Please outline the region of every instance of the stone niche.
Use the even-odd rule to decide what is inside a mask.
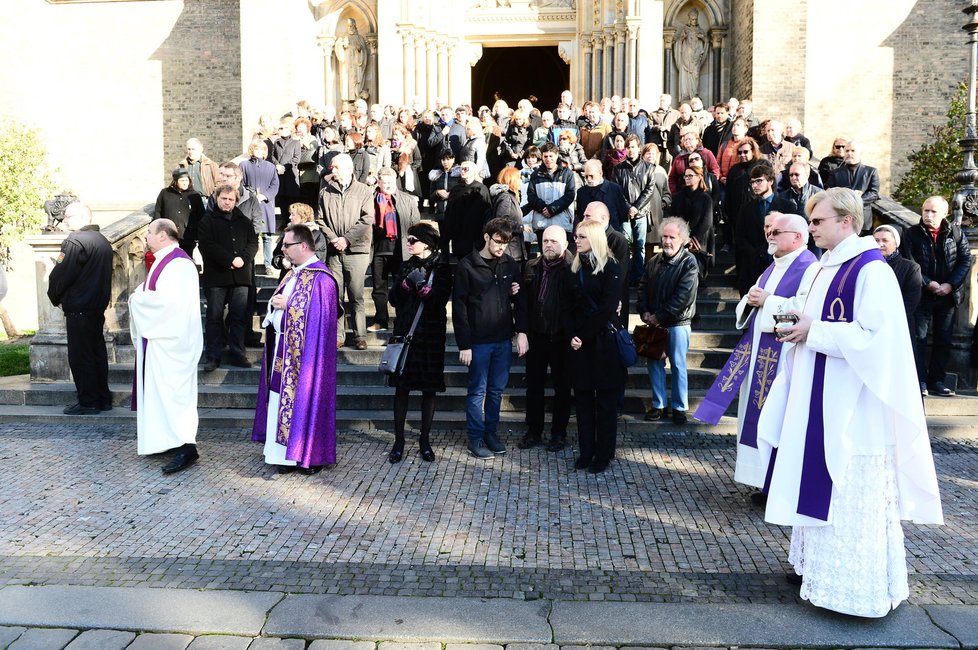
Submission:
[[[723,99],[722,75],[724,42],[727,31],[723,18],[722,6],[713,1],[689,0],[685,2],[675,2],[670,5],[664,18],[663,41],[665,68],[665,87],[674,99],[674,106],[687,101],[694,96],[700,97],[706,105]]]

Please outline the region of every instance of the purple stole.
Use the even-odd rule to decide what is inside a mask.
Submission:
[[[826,355],[817,352],[816,357],[800,481],[797,513],[824,521],[828,519],[833,484],[825,459],[824,428],[824,394]],[[851,322],[853,316],[856,281],[860,271],[867,264],[874,261],[886,261],[878,249],[872,249],[864,252],[843,264],[833,278],[829,286],[823,306],[821,320],[828,322]]]
[[[144,280],[143,287],[143,291],[155,291],[159,276],[167,264],[174,259],[181,258],[193,260],[184,250],[178,246],[158,263],[154,269],[147,276]],[[147,338],[141,338],[141,342],[143,366],[139,368],[134,368],[131,397],[131,410],[136,412],[137,408],[136,390],[137,371],[141,377],[145,375],[145,361],[148,342]]]
[[[748,372],[756,323],[756,309],[750,315],[747,329],[725,364],[694,415],[697,420],[713,425],[718,422],[737,394]],[[764,332],[760,334],[759,347],[750,386],[749,399],[741,429],[740,443],[757,449],[757,425],[760,412],[777,371],[782,344],[773,333]],[[773,293],[780,297],[790,297],[796,294],[805,271],[817,259],[810,251],[804,250],[789,266]],[[762,274],[757,284],[763,287],[775,269],[773,263]]]

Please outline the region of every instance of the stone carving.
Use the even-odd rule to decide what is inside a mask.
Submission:
[[[691,9],[688,14],[687,23],[677,34],[673,47],[677,66],[679,73],[679,97],[682,102],[699,94],[699,87],[700,71],[706,58],[709,45],[708,37],[705,31],[699,27],[699,12],[695,9]]]
[[[355,19],[351,18],[348,21],[348,33],[344,36],[337,38],[334,49],[338,63],[338,71],[342,86],[343,99],[351,101],[361,98],[368,99],[368,94],[365,88],[365,80],[370,51],[367,40],[359,33]]]
[[[538,8],[562,8],[575,9],[575,0],[533,0],[532,5]]]

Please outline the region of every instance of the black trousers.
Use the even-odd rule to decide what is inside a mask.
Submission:
[[[226,337],[228,350],[232,356],[238,358],[245,358],[245,333],[250,315],[247,309],[249,286],[235,286],[233,287],[211,287],[204,290],[207,303],[206,315],[205,347],[207,359],[221,360]],[[225,305],[227,305],[227,329],[226,331],[224,315]]]
[[[399,264],[399,256],[392,254],[375,254],[371,262],[371,270],[373,287],[371,296],[375,306],[375,316],[374,321],[386,327],[389,325],[389,315],[388,302],[389,290],[388,285],[390,277],[395,273]]]
[[[601,390],[574,390],[577,412],[579,445],[581,458],[602,462],[609,462],[614,458],[617,432],[617,407],[619,388]]]
[[[65,313],[69,364],[75,385],[79,404],[85,407],[99,408],[112,405],[112,397],[108,387],[108,371],[107,354],[103,332],[104,326],[104,312],[97,313]]]
[[[554,390],[554,404],[551,431],[551,438],[565,438],[571,405],[571,391],[568,370],[569,337],[540,334],[529,334],[529,350],[526,355],[526,420],[528,436],[542,437],[545,416],[544,397],[548,366]]]

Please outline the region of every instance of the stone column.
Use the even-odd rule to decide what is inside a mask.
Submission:
[[[422,32],[418,31],[415,34],[415,77],[414,94],[423,99],[426,97],[426,47],[427,38]]]
[[[605,72],[603,82],[603,96],[610,96],[617,93],[614,92],[616,71],[615,64],[615,44],[614,31],[610,27],[606,29],[604,37]]]
[[[626,91],[629,97],[638,98],[639,92],[637,81],[637,75],[638,53],[637,49],[638,39],[638,30],[637,26],[629,24],[627,28],[626,69]]]
[[[626,63],[625,46],[626,42],[624,26],[620,25],[615,29],[615,38],[616,42],[615,49],[616,58],[614,92],[616,94],[633,96],[627,89],[627,80]]]
[[[723,42],[726,33],[726,29],[717,27],[710,30],[709,35],[712,49],[711,66],[711,92],[714,94],[710,102],[714,104],[723,100],[722,69],[722,50]]]
[[[676,33],[675,28],[663,29],[664,68],[663,81],[663,92],[670,94],[674,94],[673,89],[674,69],[673,52],[673,46]]]
[[[401,34],[403,41],[403,51],[404,95],[403,106],[410,106],[414,95],[414,75],[415,77],[414,64],[415,59],[414,52],[414,48],[415,42],[413,32],[409,29],[402,29]]]
[[[449,75],[448,64],[448,57],[449,45],[445,39],[439,39],[437,42],[437,63],[438,67],[437,78],[437,88],[436,95],[444,98],[447,102],[449,93],[448,84]]]
[[[65,321],[63,312],[51,304],[47,296],[48,279],[60,253],[60,247],[67,233],[29,236],[24,240],[32,246],[34,256],[38,318],[38,330],[31,344],[29,354],[31,370],[31,380],[39,382],[70,381],[71,377],[67,359],[67,342]],[[115,343],[129,341],[128,299],[132,289],[145,278],[144,253],[144,237],[150,218],[146,213],[136,212],[102,229],[102,233],[113,247],[111,298],[105,314],[107,352],[110,363],[115,361]]]
[[[323,35],[317,39],[317,45],[323,50],[324,58],[324,74],[325,102],[336,105],[338,99],[336,95],[336,82],[333,58],[333,53],[336,39],[332,36]]]
[[[595,101],[599,101],[603,86],[603,62],[604,58],[603,45],[603,35],[598,32],[593,34],[594,45],[593,50],[593,71],[592,75],[593,81],[592,95],[588,98]]]
[[[438,74],[437,63],[437,53],[438,43],[434,35],[428,35],[426,51],[427,61],[427,70],[426,74],[427,82],[427,106],[432,106],[437,92],[437,78]]]
[[[368,103],[375,103],[379,101],[379,69],[377,64],[378,44],[377,34],[367,34],[366,39],[368,44],[369,56],[368,67],[365,76],[365,87],[369,94]]]
[[[592,51],[593,43],[589,35],[581,35],[580,42],[583,54],[583,74],[582,95],[584,100],[591,99],[593,91],[593,55]]]

